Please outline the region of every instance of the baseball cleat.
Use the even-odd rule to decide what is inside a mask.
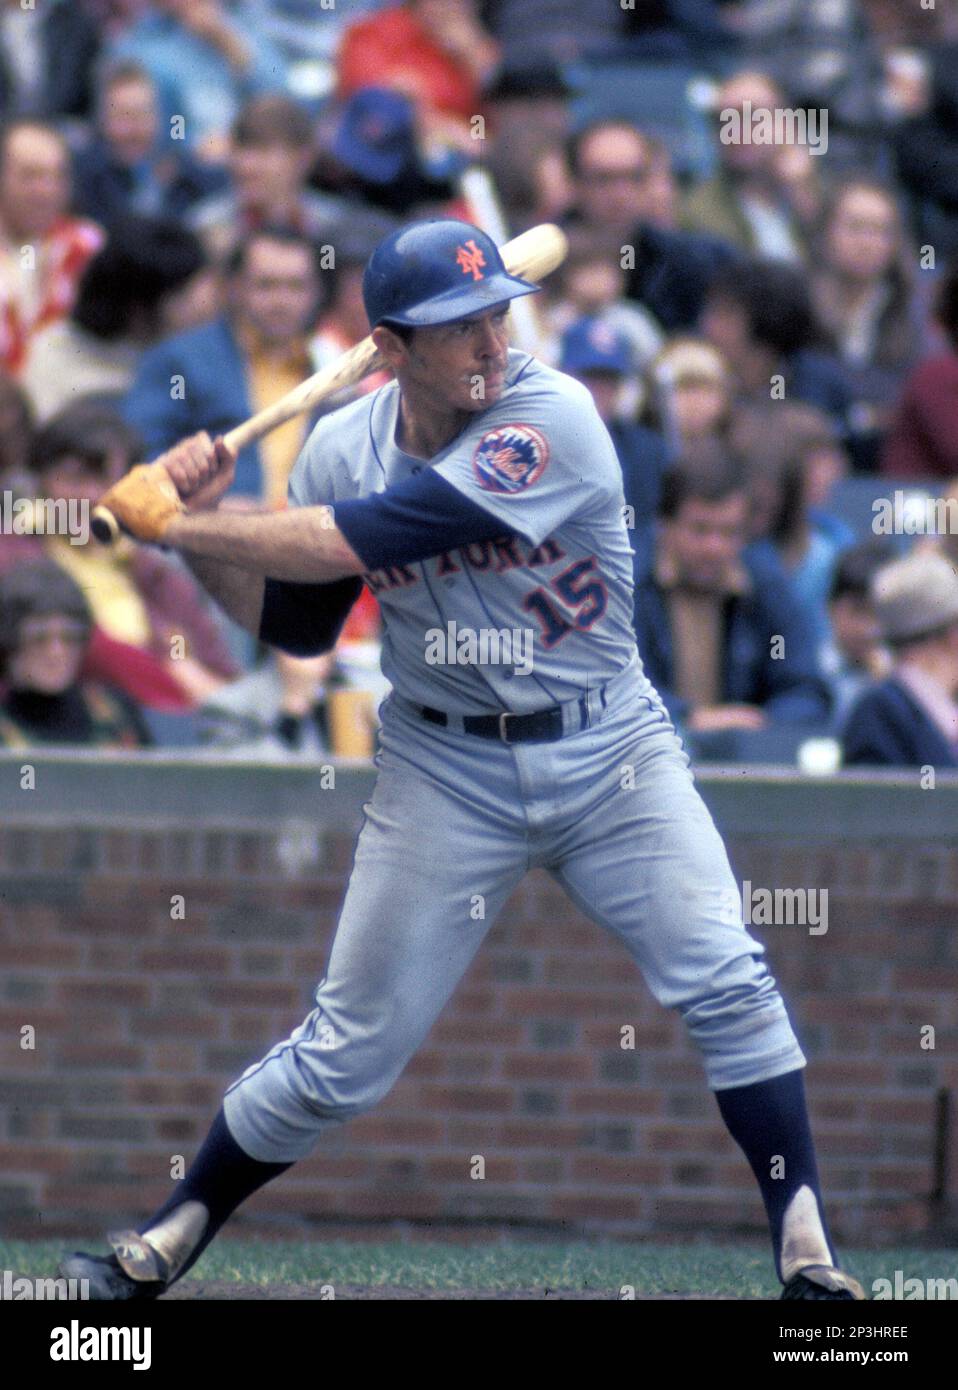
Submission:
[[[168,1273],[165,1261],[137,1232],[129,1231],[109,1234],[107,1238],[114,1251],[110,1256],[97,1256],[84,1252],[75,1252],[62,1260],[58,1268],[61,1277],[87,1281],[90,1301],[122,1301],[134,1299],[153,1299],[165,1292],[169,1285]]]
[[[849,1275],[831,1265],[806,1265],[794,1274],[786,1283],[780,1296],[782,1300],[866,1301],[866,1295],[860,1283]]]

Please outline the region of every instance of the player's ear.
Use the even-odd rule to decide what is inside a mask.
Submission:
[[[384,324],[373,329],[371,336],[374,343],[390,368],[394,370],[404,365],[408,359],[408,351],[407,342],[388,326]]]

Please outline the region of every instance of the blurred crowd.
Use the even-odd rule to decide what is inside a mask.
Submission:
[[[405,219],[458,215],[509,235],[546,220],[566,228],[571,252],[519,326],[519,344],[586,383],[618,449],[635,555],[635,630],[646,669],[697,757],[780,761],[809,749],[849,764],[958,767],[958,0],[140,0],[0,0],[0,742],[211,748],[224,755],[369,754],[383,682],[378,670],[379,612],[364,592],[333,654],[306,660],[266,651],[216,612],[177,556],[123,541],[110,549],[44,521],[81,514],[129,467],[199,430],[225,433],[366,336],[361,271],[374,245]],[[284,507],[288,474],[313,421],[297,418],[242,452],[228,506]]]

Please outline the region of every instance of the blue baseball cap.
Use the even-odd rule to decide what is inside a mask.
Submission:
[[[330,145],[331,152],[340,163],[370,182],[384,185],[394,182],[405,169],[417,161],[417,152],[414,125],[414,110],[412,100],[400,93],[387,88],[367,87],[356,91],[345,103]]]
[[[574,374],[603,371],[627,376],[633,369],[631,345],[625,336],[600,317],[584,317],[574,322],[562,335],[559,368],[565,372]]]

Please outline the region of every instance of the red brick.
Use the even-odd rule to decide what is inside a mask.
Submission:
[[[528,1149],[561,1149],[581,1147],[586,1140],[588,1132],[585,1125],[577,1123],[560,1123],[548,1120],[543,1120],[535,1123],[531,1122],[510,1120],[502,1124],[499,1134],[501,1145],[507,1148]]]
[[[148,1052],[151,1064],[159,1073],[174,1072],[181,1074],[189,1074],[196,1071],[199,1059],[199,1050],[195,1044],[170,1041],[151,1042]]]
[[[380,1111],[357,1117],[349,1122],[350,1140],[360,1148],[379,1145],[387,1146],[394,1145],[428,1146],[441,1144],[444,1124],[433,1117],[412,1117],[404,1115],[390,1115]]]
[[[414,1078],[435,1080],[447,1072],[447,1063],[451,1058],[451,1054],[445,1051],[435,1052],[423,1049],[407,1064],[403,1074],[405,1078],[414,1079]]]
[[[405,1219],[434,1219],[440,1215],[441,1199],[437,1191],[404,1192],[395,1190],[383,1191],[364,1191],[360,1189],[354,1192],[334,1195],[335,1209],[342,1214],[390,1220]]]
[[[63,980],[60,985],[60,994],[65,1003],[71,1006],[79,1004],[117,1005],[121,1008],[141,1009],[149,1003],[151,990],[149,984],[137,980],[124,979],[120,980]]]
[[[617,1022],[583,1024],[582,1030],[583,1041],[590,1047],[600,1050],[621,1047],[623,1027],[630,1026],[634,1028],[635,1051],[641,1052],[648,1047],[666,1047],[685,1038],[679,1027],[671,1023],[668,1016],[656,1008],[656,1018],[651,1021],[643,1021],[639,1010],[635,1009],[632,1016],[622,1020],[621,1024]]]
[[[540,1052],[536,1053],[511,1053],[505,1058],[502,1071],[503,1077],[509,1080],[547,1080],[566,1081],[587,1080],[594,1077],[595,1069],[593,1058],[587,1054],[575,1053]]]
[[[555,955],[546,960],[543,977],[546,983],[560,985],[573,985],[580,988],[597,985],[602,986],[613,984],[619,986],[634,973],[637,987],[642,980],[635,966],[619,952],[608,959],[594,953],[584,957],[581,952],[575,953],[570,952],[561,956]]]
[[[176,1107],[201,1106],[206,1110],[219,1098],[220,1089],[213,1081],[191,1080],[179,1082],[162,1080],[138,1079],[127,1084],[126,1092],[131,1104],[153,1107],[171,1106]]]
[[[550,1216],[563,1221],[635,1221],[642,1210],[639,1197],[597,1194],[589,1195],[570,1194],[553,1196],[549,1200],[547,1208]]]
[[[209,982],[203,992],[212,1006],[227,1008],[244,1005],[285,1009],[299,1006],[304,1003],[302,989],[290,983],[274,983],[233,980],[225,982]]]
[[[430,1034],[430,1041],[435,1044],[453,1044],[460,1043],[488,1045],[504,1048],[517,1046],[521,1039],[523,1030],[520,1024],[508,1020],[469,1018],[454,1015],[438,1022]]]
[[[65,1041],[60,1043],[57,1052],[57,1059],[59,1067],[131,1071],[136,1071],[143,1068],[146,1054],[144,1049],[135,1045],[112,1042],[101,1042]]]
[[[934,1113],[934,1102],[932,1097],[915,1099],[900,1097],[889,1099],[884,1098],[871,1100],[866,1104],[866,1118],[868,1123],[889,1126],[917,1127],[924,1136],[929,1132]]]
[[[958,968],[940,966],[933,968],[900,967],[895,968],[893,975],[893,990],[925,989],[935,992],[958,991]]]
[[[566,1182],[569,1174],[569,1163],[565,1156],[552,1155],[543,1157],[524,1159],[520,1166],[520,1176],[522,1181],[551,1186]]]
[[[60,941],[36,942],[25,940],[17,940],[9,943],[0,941],[0,966],[67,968],[77,966],[81,958],[81,949],[78,943]]]
[[[222,1037],[224,1020],[220,1015],[211,1013],[183,1014],[162,1011],[153,1013],[141,1013],[136,1020],[136,1032],[145,1039],[171,1040],[192,1037],[206,1039],[213,1039]]]
[[[635,994],[627,991],[603,991],[596,989],[581,993],[563,992],[552,990],[517,990],[510,991],[510,1010],[525,1017],[564,1018],[578,1018],[597,1017],[618,1019],[623,1023],[629,1023],[636,1007]]]
[[[20,1143],[0,1142],[0,1168],[5,1178],[16,1179],[20,1174],[49,1173],[66,1173],[70,1171],[75,1161],[75,1156],[63,1147],[50,1148]]]
[[[229,1014],[229,1037],[233,1040],[261,1045],[265,1050],[279,1040],[279,1031],[273,1025],[272,1014],[243,1010]]]
[[[468,1084],[460,1087],[452,1087],[426,1084],[421,1086],[419,1093],[422,1105],[427,1109],[447,1112],[454,1110],[481,1113],[510,1113],[515,1107],[515,1094],[511,1087]]]
[[[608,1183],[615,1184],[647,1184],[658,1185],[663,1182],[666,1171],[665,1165],[657,1161],[626,1156],[578,1153],[571,1158],[571,1177],[587,1184],[590,1188]]]
[[[187,1166],[193,1155],[193,1151],[184,1152],[183,1148],[174,1144],[162,1149],[129,1149],[125,1155],[124,1166],[131,1175],[143,1178],[159,1184],[166,1183],[166,1193],[161,1195],[161,1201],[172,1189],[171,1167],[174,1155],[181,1157]]]
[[[151,972],[179,973],[221,976],[229,973],[231,957],[230,950],[210,947],[201,948],[181,947],[145,948],[138,953],[137,963],[140,969]]]
[[[691,1123],[665,1126],[658,1124],[644,1126],[643,1133],[648,1148],[655,1152],[710,1153],[732,1143],[724,1128],[719,1125],[711,1126]]]
[[[660,1114],[662,1110],[662,1093],[655,1090],[641,1090],[633,1085],[612,1088],[606,1087],[575,1088],[569,1099],[569,1109],[574,1114],[602,1116],[607,1115],[645,1115]]]
[[[519,1176],[519,1164],[514,1158],[487,1154],[479,1155],[485,1159],[485,1176],[481,1179],[471,1177],[474,1165],[472,1153],[431,1158],[424,1164],[426,1176],[431,1180],[456,1184],[475,1183],[478,1187],[482,1182],[493,1183],[515,1183]]]

